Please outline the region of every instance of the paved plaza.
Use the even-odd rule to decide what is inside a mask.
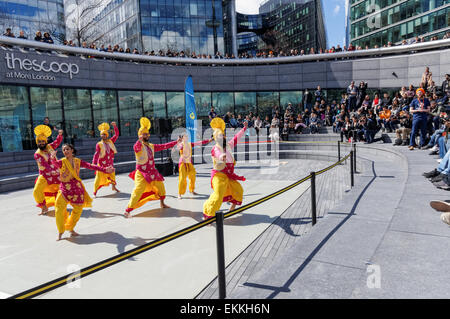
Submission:
[[[162,211],[159,207],[159,202],[152,202],[133,212],[133,219],[125,219],[122,215],[133,187],[133,181],[124,173],[117,177],[120,194],[114,194],[109,188],[100,190],[98,198],[94,199],[93,207],[84,211],[77,227],[80,237],[56,242],[57,233],[53,210],[46,216],[39,216],[32,197],[32,188],[0,195],[0,202],[9,209],[1,214],[0,285],[3,296],[12,295],[72,272],[78,267],[82,268],[149,242],[201,221],[203,204],[211,192],[209,165],[197,165],[197,190],[200,195],[194,197],[188,193],[182,201],[176,198],[178,180],[177,176],[166,177],[167,203],[173,208]],[[197,231],[145,253],[84,278],[79,282],[80,288],[62,287],[42,296],[44,298],[193,298],[217,275],[216,256],[215,226],[207,226]],[[309,187],[308,182],[264,204],[251,209],[242,214],[225,221],[226,255],[228,264],[236,257]],[[251,202],[286,186],[306,175],[309,170],[324,167],[328,162],[304,161],[303,169],[298,169],[298,161],[286,160],[277,168],[249,163],[238,166],[237,172],[247,177],[247,181],[242,183],[245,193],[244,204]],[[93,186],[93,179],[86,179],[85,186],[90,193]],[[222,208],[226,210],[229,206],[223,204]]]

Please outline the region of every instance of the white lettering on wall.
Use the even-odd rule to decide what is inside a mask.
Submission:
[[[69,75],[70,79],[75,75],[79,73],[79,68],[77,64],[69,63],[59,63],[54,61],[48,64],[46,60],[40,61],[35,59],[31,60],[26,58],[22,59],[14,56],[14,53],[6,53],[5,58],[8,69],[15,70],[17,66],[21,70],[28,71],[61,73]]]

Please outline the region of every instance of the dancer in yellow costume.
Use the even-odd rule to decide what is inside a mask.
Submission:
[[[185,194],[187,186],[187,178],[189,178],[189,191],[194,195],[198,195],[195,190],[196,171],[192,162],[192,148],[196,146],[204,145],[210,143],[213,139],[205,140],[193,143],[189,142],[189,138],[187,134],[182,135],[182,142],[178,144],[177,148],[178,148],[180,152],[179,167],[179,179],[178,198],[181,199],[181,196]]]
[[[114,166],[114,157],[117,152],[116,148],[114,144],[117,140],[119,135],[119,131],[115,122],[111,122],[114,129],[114,136],[111,138],[109,138],[109,133],[110,127],[108,123],[103,123],[98,126],[102,140],[96,144],[96,151],[93,158],[92,164],[100,166],[105,168]],[[94,185],[94,197],[100,188],[111,185],[113,191],[119,192],[116,186],[115,172],[107,174],[97,170]]]
[[[60,171],[60,186],[55,205],[55,213],[56,223],[58,230],[58,241],[62,238],[63,233],[67,231],[71,232],[71,236],[78,236],[74,229],[81,215],[83,207],[92,207],[92,199],[86,191],[81,179],[79,173],[81,167],[102,172],[108,174],[114,171],[113,167],[106,168],[90,164],[82,160],[75,157],[76,151],[72,144],[65,144],[63,147],[64,158],[58,161],[55,157],[52,157],[52,162]],[[69,203],[73,208],[70,216],[66,208]]]
[[[220,209],[222,202],[229,202],[232,204],[230,211],[235,209],[236,205],[241,205],[243,198],[243,189],[238,181],[245,181],[244,177],[236,175],[234,172],[235,161],[232,153],[233,149],[245,132],[248,126],[248,122],[244,122],[244,128],[238,132],[230,142],[227,142],[225,135],[225,123],[221,118],[216,118],[211,121],[211,126],[214,130],[213,136],[216,143],[211,152],[213,161],[213,168],[211,174],[211,185],[213,192],[203,206],[203,219],[208,219],[214,217],[217,211]]]
[[[35,186],[33,191],[33,195],[37,204],[37,207],[41,208],[39,215],[45,214],[48,212],[48,208],[54,205],[59,186],[59,171],[51,162],[51,156],[59,146],[63,139],[63,131],[59,130],[58,138],[53,142],[49,144],[47,142],[48,137],[52,134],[51,128],[45,125],[40,125],[35,128],[36,142],[38,149],[34,155],[39,171],[39,175],[35,182]]]
[[[166,192],[165,194],[164,179],[155,167],[154,154],[156,152],[171,148],[181,141],[181,138],[175,141],[164,144],[149,144],[150,135],[149,131],[151,127],[151,122],[146,118],[144,117],[139,120],[141,126],[138,132],[139,140],[134,144],[134,149],[136,160],[136,170],[129,174],[129,177],[133,179],[135,183],[135,187],[133,191],[125,213],[125,217],[130,217],[130,212],[142,206],[149,201],[160,200],[160,208],[171,208],[164,203]]]

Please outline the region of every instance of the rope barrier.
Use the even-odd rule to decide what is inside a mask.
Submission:
[[[183,229],[153,241],[107,259],[82,269],[78,272],[69,274],[58,278],[22,292],[7,298],[10,299],[29,299],[51,291],[79,279],[111,266],[125,260],[152,249],[202,228],[215,222],[217,217],[213,217],[209,219]],[[311,179],[311,174],[286,187],[251,203],[247,204],[228,213],[224,214],[224,218],[228,218],[251,208],[282,194]],[[350,157],[350,154],[341,160],[330,166],[316,173],[316,175],[320,175],[342,163]]]

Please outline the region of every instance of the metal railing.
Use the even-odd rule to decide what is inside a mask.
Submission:
[[[284,188],[262,198],[226,213],[221,212],[217,212],[216,216],[155,240],[151,242],[135,248],[92,265],[84,268],[79,271],[63,276],[35,287],[9,297],[9,299],[23,299],[32,298],[51,291],[79,279],[109,267],[120,262],[157,247],[216,222],[217,257],[218,265],[219,299],[226,299],[225,263],[224,236],[224,230],[223,225],[225,219],[250,209],[284,193],[300,185],[311,179],[311,200],[312,210],[311,214],[313,227],[317,221],[316,177],[340,165],[350,159],[350,172],[351,186],[354,187],[354,176],[356,164],[355,152],[356,148],[356,144],[350,144],[351,152],[340,160],[340,154],[341,144],[338,140],[338,156],[339,160],[335,163],[319,171],[315,172]]]
[[[21,47],[39,49],[47,51],[54,51],[61,54],[66,54],[86,56],[116,60],[162,64],[193,65],[231,65],[233,66],[248,65],[280,64],[325,61],[339,59],[348,59],[385,56],[385,55],[417,53],[422,51],[443,49],[450,48],[450,39],[439,40],[422,43],[382,48],[374,49],[351,51],[333,53],[315,54],[296,56],[269,58],[235,59],[196,59],[190,58],[168,57],[151,56],[138,54],[120,53],[112,53],[92,49],[44,43],[36,41],[0,36],[0,43],[5,45]]]

